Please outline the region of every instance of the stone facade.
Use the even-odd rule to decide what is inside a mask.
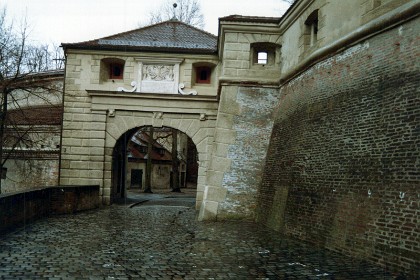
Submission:
[[[97,184],[101,186],[101,195],[103,203],[110,203],[112,192],[112,154],[118,139],[128,131],[145,126],[168,127],[177,129],[190,137],[196,146],[199,154],[198,186],[197,205],[201,204],[204,188],[206,170],[211,151],[218,106],[216,91],[216,80],[207,85],[195,85],[192,72],[197,63],[203,63],[209,65],[217,64],[217,56],[209,55],[173,54],[167,55],[163,54],[133,53],[122,55],[117,52],[85,51],[66,49],[67,54],[62,142],[62,154],[60,178],[60,183],[66,185]],[[138,73],[144,70],[145,63],[160,65],[173,64],[178,69],[174,75],[177,84],[184,84],[184,92],[196,91],[199,95],[193,96],[174,95],[170,90],[163,95],[159,86],[163,82],[157,78],[156,92],[148,88],[144,91],[137,86],[134,92],[116,91],[120,88],[129,89],[132,81],[136,81],[137,85],[142,83],[144,75]],[[101,62],[110,57],[125,61],[123,80],[101,78]]]

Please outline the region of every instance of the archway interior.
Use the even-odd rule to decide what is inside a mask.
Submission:
[[[160,127],[144,126],[129,130],[119,138],[113,150],[112,169],[112,199],[125,198],[128,192],[159,192],[172,191],[179,192],[183,189],[196,190],[198,174],[198,155],[196,147],[191,138],[187,135],[179,130],[168,127]]]

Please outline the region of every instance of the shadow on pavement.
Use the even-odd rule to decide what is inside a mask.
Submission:
[[[171,192],[171,190],[163,189],[153,190],[153,193],[144,193],[143,190],[135,189],[127,190],[127,196],[124,198],[115,199],[113,203],[119,205],[126,205],[130,207],[141,206],[153,206],[157,205],[164,206],[179,206],[194,207],[196,200],[196,195],[197,191],[196,188],[182,188],[180,192]]]

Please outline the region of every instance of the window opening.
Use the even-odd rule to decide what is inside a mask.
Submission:
[[[268,42],[257,42],[250,45],[251,49],[251,57],[250,55],[252,65],[265,66],[271,66],[275,65],[276,61],[276,54],[280,47],[280,45]]]
[[[112,63],[114,64],[110,64],[110,79],[123,79],[123,65],[121,64]]]
[[[208,78],[207,71],[201,71],[200,74],[200,80],[207,80]]]
[[[267,64],[268,60],[268,53],[266,52],[258,52],[257,57],[257,63],[260,64],[265,64],[263,65]]]
[[[211,71],[210,67],[198,67],[196,71],[196,83],[205,83],[209,84],[210,82],[211,75]]]
[[[316,10],[310,14],[305,22],[305,24],[307,27],[309,31],[308,31],[310,38],[310,40],[309,45],[312,46],[316,43],[317,39],[318,29],[318,10]]]

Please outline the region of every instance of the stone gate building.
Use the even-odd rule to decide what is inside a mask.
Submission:
[[[187,134],[197,147],[199,161],[197,203],[200,220],[240,218],[254,219],[288,235],[355,256],[415,273],[419,267],[419,162],[420,154],[418,121],[420,117],[419,84],[419,0],[357,0],[351,1],[297,0],[281,19],[231,15],[220,19],[218,37],[174,20],[92,41],[63,45],[66,53],[64,112],[60,174],[60,184],[82,185],[91,184],[100,185],[103,204],[109,204],[118,193],[113,182],[113,159],[115,147],[135,129],[146,126],[175,128]]]

